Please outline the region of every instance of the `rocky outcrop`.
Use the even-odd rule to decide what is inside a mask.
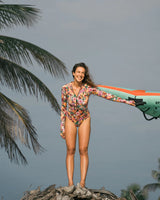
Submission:
[[[68,194],[68,193],[64,191],[63,187],[60,187],[56,188],[55,185],[51,185],[43,191],[40,190],[40,187],[39,187],[35,190],[30,191],[26,191],[21,199],[22,200],[80,200],[84,199],[96,200],[127,200],[123,198],[119,198],[114,194],[109,191],[105,190],[105,188],[99,189],[88,189],[90,192],[90,196],[88,196],[84,194],[82,195],[76,192],[76,187],[75,189],[72,193]]]

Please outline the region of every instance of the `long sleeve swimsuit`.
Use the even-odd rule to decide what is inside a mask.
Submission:
[[[91,94],[99,96],[104,98],[108,100],[112,100],[112,101],[125,103],[130,105],[134,105],[134,101],[128,101],[119,97],[113,95],[109,93],[107,93],[95,87],[92,87],[87,84],[83,84],[80,89],[78,94],[77,95],[75,94],[73,89],[72,82],[70,82],[62,87],[61,94],[62,103],[61,110],[61,121],[60,134],[63,134],[65,131],[65,122],[66,116],[74,123],[76,127],[79,127],[83,121],[89,117],[90,115],[88,108],[88,105],[89,97]],[[68,110],[67,107],[67,103],[68,105]]]

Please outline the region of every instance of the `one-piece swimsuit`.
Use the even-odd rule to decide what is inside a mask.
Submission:
[[[91,94],[99,96],[108,100],[114,101],[117,102],[125,103],[130,105],[134,105],[134,101],[132,101],[126,100],[116,96],[109,93],[107,93],[95,87],[92,87],[87,84],[83,84],[80,89],[78,94],[76,95],[73,89],[72,81],[62,87],[61,92],[61,98],[62,102],[61,111],[61,121],[60,134],[63,134],[65,131],[65,124],[66,116],[74,123],[76,127],[79,127],[83,121],[89,117],[90,115],[88,108],[88,105],[89,97]]]

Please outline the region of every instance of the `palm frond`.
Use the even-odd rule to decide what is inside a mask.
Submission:
[[[131,189],[129,192],[131,200],[138,200],[136,196],[135,195]]]
[[[0,108],[0,141],[0,147],[5,149],[5,150],[7,153],[10,160],[18,164],[22,163],[22,164],[26,165],[27,163],[27,161],[25,157],[19,148],[15,141],[13,137],[11,136],[10,131],[11,128],[13,123],[13,119],[5,112]]]
[[[158,160],[158,168],[160,171],[160,157]]]
[[[55,109],[56,112],[60,113],[60,107],[55,97],[54,96],[44,83],[40,80],[34,75],[30,72],[22,67],[6,59],[0,57],[0,83],[3,85],[22,93],[24,92],[26,94],[28,93],[42,99],[46,100],[50,103],[52,108]]]
[[[18,164],[22,163],[20,164],[26,165],[27,163],[27,161],[25,157],[21,151],[18,146],[15,142],[10,136],[8,133],[0,133],[0,147],[3,148],[4,148],[8,155],[8,159],[9,158],[11,162],[16,162],[14,163]]]
[[[44,68],[44,70],[48,71],[51,75],[60,76],[64,77],[64,74],[67,74],[67,71],[65,66],[63,62],[53,55],[47,51],[31,43],[25,41],[10,37],[8,37],[0,35],[0,55],[13,61],[14,62],[18,63],[16,64],[21,64],[22,60],[26,63],[33,64],[32,62],[31,55],[40,66]]]
[[[143,190],[144,192],[149,191],[154,191],[158,189],[160,189],[160,183],[151,183],[153,184],[148,184],[144,186]]]
[[[0,93],[0,107],[4,114],[4,111],[6,114],[4,118],[1,117],[1,124],[5,124],[5,128],[3,125],[4,132],[7,132],[10,136],[10,137],[14,139],[14,140],[19,138],[22,144],[23,144],[30,149],[32,144],[32,147],[35,153],[38,153],[42,151],[43,149],[39,143],[38,144],[37,134],[35,128],[32,124],[31,120],[26,110],[20,105],[10,99],[4,95],[5,94]],[[7,119],[7,116],[10,116],[7,121],[4,119]],[[28,138],[28,136],[30,138],[30,142]],[[30,144],[31,142],[31,146]]]
[[[1,4],[0,7],[0,29],[2,28],[11,27],[15,25],[22,25],[29,26],[33,25],[33,23],[37,21],[38,17],[39,9],[32,7],[34,6],[29,5],[7,4]]]
[[[152,176],[155,180],[160,181],[160,172],[156,171],[157,170],[152,170]]]

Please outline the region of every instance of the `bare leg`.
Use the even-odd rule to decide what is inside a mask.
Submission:
[[[74,167],[74,157],[76,146],[76,141],[77,129],[74,123],[66,117],[65,130],[66,143],[67,151],[66,160],[66,164],[68,179],[68,184],[69,186],[73,185],[73,181]]]
[[[78,132],[79,138],[79,145],[80,161],[81,177],[80,185],[83,187],[85,186],[85,182],[88,168],[89,161],[88,154],[88,147],[90,136],[90,117],[88,118],[87,119],[83,121],[79,128]]]

